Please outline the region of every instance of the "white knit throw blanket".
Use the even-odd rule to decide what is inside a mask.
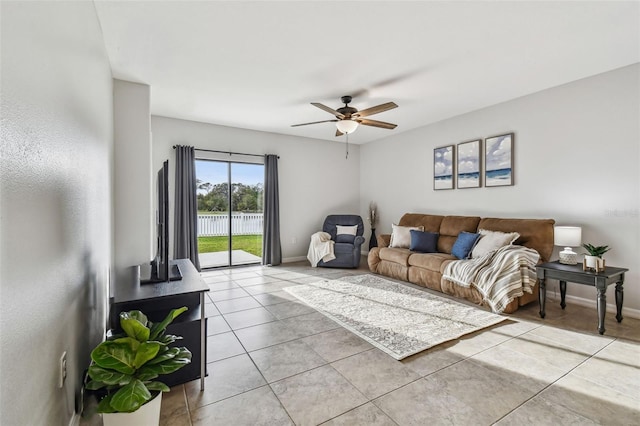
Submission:
[[[320,260],[326,262],[335,259],[334,248],[335,242],[331,240],[331,234],[324,232],[317,232],[312,235],[307,257],[312,267],[316,267]]]
[[[522,246],[510,245],[498,249],[476,259],[455,261],[448,264],[443,273],[443,278],[464,287],[474,286],[482,295],[484,300],[494,312],[501,313],[511,301],[527,292],[532,294],[537,278],[535,267],[540,257],[537,251]]]

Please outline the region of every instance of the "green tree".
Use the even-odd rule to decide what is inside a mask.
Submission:
[[[198,211],[224,212],[228,211],[229,184],[225,183],[213,184],[207,182],[197,181],[197,185],[199,192],[197,196],[198,207]],[[263,201],[263,184],[247,185],[239,183],[232,183],[231,188],[232,211],[253,212],[258,212],[262,211]],[[199,191],[207,191],[204,193]]]

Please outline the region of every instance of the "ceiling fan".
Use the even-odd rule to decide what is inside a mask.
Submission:
[[[372,107],[359,111],[355,108],[348,105],[352,100],[352,96],[342,96],[341,100],[346,105],[336,110],[319,103],[310,103],[313,105],[335,116],[336,119],[291,125],[295,127],[328,122],[335,122],[337,127],[336,136],[340,136],[344,134],[350,134],[354,132],[360,124],[370,126],[388,129],[394,129],[398,125],[390,123],[363,118],[368,116],[386,111],[399,106],[393,102],[389,102]]]

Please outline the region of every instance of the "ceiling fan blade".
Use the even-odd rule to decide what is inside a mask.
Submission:
[[[358,117],[364,117],[375,114],[383,112],[398,107],[398,105],[393,102],[389,102],[387,103],[381,104],[377,106],[371,107],[358,112],[354,115]]]
[[[341,113],[331,108],[319,103],[311,103],[312,105],[317,107],[335,116],[340,119],[343,119],[345,116]]]
[[[363,125],[365,125],[383,128],[388,129],[395,129],[398,125],[390,123],[375,120],[365,119],[357,119],[356,121]]]
[[[338,137],[343,135],[343,134],[340,130],[336,130],[336,132],[335,136]]]
[[[297,124],[291,125],[291,127],[295,127],[309,125],[322,123],[331,122],[335,122],[339,121],[336,119],[332,119],[334,120],[326,120],[313,122]]]

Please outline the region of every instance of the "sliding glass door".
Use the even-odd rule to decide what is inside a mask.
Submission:
[[[201,268],[221,267],[261,263],[262,254],[264,165],[260,164],[207,160],[196,160],[196,167],[198,211],[198,244]]]

